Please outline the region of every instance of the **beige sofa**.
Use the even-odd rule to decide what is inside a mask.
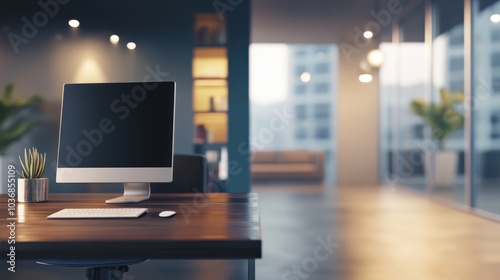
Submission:
[[[252,158],[251,171],[253,180],[310,180],[319,181],[323,180],[324,174],[324,151],[296,150],[285,150],[283,151],[254,151],[252,154]]]

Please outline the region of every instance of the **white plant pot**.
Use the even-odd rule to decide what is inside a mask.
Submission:
[[[18,181],[18,202],[43,202],[48,201],[49,185],[49,178],[29,179],[23,179],[19,178]]]
[[[450,188],[454,183],[456,178],[458,163],[458,156],[457,152],[453,151],[439,151],[435,153],[435,164],[433,167],[431,164],[431,154],[426,154],[425,161],[425,169],[427,176],[433,176],[434,187],[443,187]]]

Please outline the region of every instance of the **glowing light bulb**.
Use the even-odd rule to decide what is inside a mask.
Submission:
[[[382,64],[384,60],[384,57],[381,51],[377,49],[370,51],[367,56],[368,63],[373,67],[380,67]]]
[[[110,42],[113,44],[117,44],[119,41],[119,36],[117,35],[111,35],[110,38]]]
[[[308,83],[311,79],[312,78],[310,73],[308,72],[303,72],[300,77],[301,81],[305,83]]]
[[[373,79],[373,78],[371,74],[361,74],[359,77],[359,81],[363,83],[368,83],[372,81]]]
[[[500,21],[500,14],[494,14],[490,16],[490,18],[491,22],[495,23],[499,23]]]
[[[372,31],[365,31],[363,34],[363,36],[367,39],[368,39],[372,38],[374,34],[373,33]]]
[[[126,43],[128,44],[126,45],[129,50],[132,50],[136,49],[136,44],[133,42],[128,42],[130,43]]]
[[[79,27],[80,23],[78,20],[74,19],[73,19],[68,22],[69,26],[75,28]]]

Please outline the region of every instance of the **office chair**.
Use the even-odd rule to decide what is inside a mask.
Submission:
[[[198,192],[203,193],[207,192],[208,187],[208,165],[204,156],[200,155],[191,155],[175,154],[174,159],[173,181],[170,183],[151,183],[151,193],[191,193]],[[85,268],[85,273],[88,280],[121,280],[124,273],[128,271],[131,265],[147,261],[147,259],[119,259],[91,260],[49,259],[37,260],[38,264],[50,266],[73,267]]]

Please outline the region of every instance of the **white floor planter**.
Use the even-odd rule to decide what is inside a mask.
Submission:
[[[429,176],[433,176],[434,187],[451,187],[454,183],[456,178],[458,163],[458,153],[455,151],[439,151],[434,154],[435,158],[435,163],[433,167],[431,164],[431,153],[426,154],[425,161],[425,166],[426,176],[432,175]]]

